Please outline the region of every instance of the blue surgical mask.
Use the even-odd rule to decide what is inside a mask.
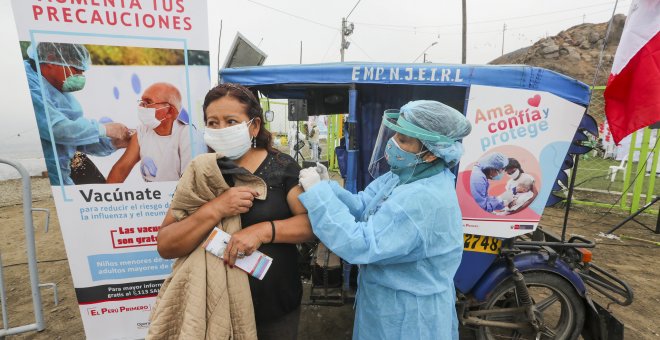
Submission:
[[[417,154],[409,152],[402,150],[395,140],[391,137],[388,142],[386,147],[385,154],[387,162],[390,166],[390,170],[397,175],[401,175],[405,170],[413,167],[418,164],[423,162],[420,157],[419,157],[421,153]]]
[[[494,180],[498,180],[502,179],[503,175],[503,171],[499,171],[497,175],[492,178]]]

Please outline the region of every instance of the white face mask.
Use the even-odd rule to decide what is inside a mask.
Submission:
[[[162,109],[167,108],[170,106],[162,107],[157,109],[155,108],[149,108],[138,106],[137,111],[138,117],[142,124],[148,127],[153,130],[158,127],[165,118],[159,120],[155,117],[156,111]]]
[[[204,140],[208,146],[216,152],[232,160],[235,160],[241,157],[249,150],[251,142],[251,138],[248,127],[252,123],[252,119],[248,123],[244,122],[237,125],[219,129],[206,128],[204,134]]]
[[[513,179],[517,179],[520,175],[520,171],[517,169],[511,174],[509,174],[509,177]]]

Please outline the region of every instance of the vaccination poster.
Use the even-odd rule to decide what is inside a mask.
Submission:
[[[149,315],[162,281],[171,271],[172,261],[160,258],[155,248],[157,232],[166,212],[178,179],[191,158],[205,150],[201,132],[203,125],[202,102],[210,84],[206,1],[176,0],[69,1],[12,0],[19,38],[16,47],[21,49],[37,125],[85,331],[87,337],[97,339],[144,339],[149,325]]]
[[[472,132],[463,141],[465,153],[459,166],[457,182],[457,192],[463,217],[463,233],[508,238],[532,232],[536,229],[558,173],[584,113],[585,108],[547,92],[473,85],[470,89],[466,115],[472,125]]]

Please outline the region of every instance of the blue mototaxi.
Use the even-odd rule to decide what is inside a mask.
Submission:
[[[345,174],[344,188],[354,193],[364,189],[372,180],[367,168],[385,109],[398,108],[410,101],[423,99],[440,101],[465,114],[471,85],[482,85],[547,92],[587,108],[591,95],[588,85],[547,69],[521,65],[494,66],[488,65],[354,63],[243,67],[222,69],[219,76],[221,82],[238,83],[257,91],[272,99],[305,99],[308,115],[348,114],[344,128],[346,159],[340,166]],[[584,249],[594,247],[593,242],[576,236],[567,241],[546,231],[537,230],[534,235],[517,239],[503,240],[502,246],[488,251],[478,251],[466,246],[461,264],[454,279],[458,297],[457,306],[461,323],[477,328],[479,339],[492,339],[533,334],[542,338],[571,339],[581,334],[586,339],[623,339],[623,325],[589,297],[588,286],[619,304],[626,305],[632,303],[632,290],[622,281],[593,264],[583,261]],[[596,121],[585,113],[552,190],[560,189],[559,182],[567,184],[566,170],[574,165],[572,154],[584,154],[591,149],[579,143],[598,134]],[[550,322],[543,319],[544,312],[535,300],[541,297],[527,296],[527,288],[537,286],[547,288],[551,296],[560,296],[558,321],[551,327],[540,328],[539,323]],[[550,195],[547,206],[562,201],[561,197]],[[479,236],[466,235],[466,239],[479,240]]]

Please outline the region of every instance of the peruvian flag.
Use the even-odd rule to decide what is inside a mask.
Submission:
[[[613,63],[612,69],[604,95],[605,99],[605,109],[608,122],[614,140],[617,144],[626,136],[639,129],[660,121],[660,0],[634,0],[630,8],[630,12],[626,20],[621,39]]]

